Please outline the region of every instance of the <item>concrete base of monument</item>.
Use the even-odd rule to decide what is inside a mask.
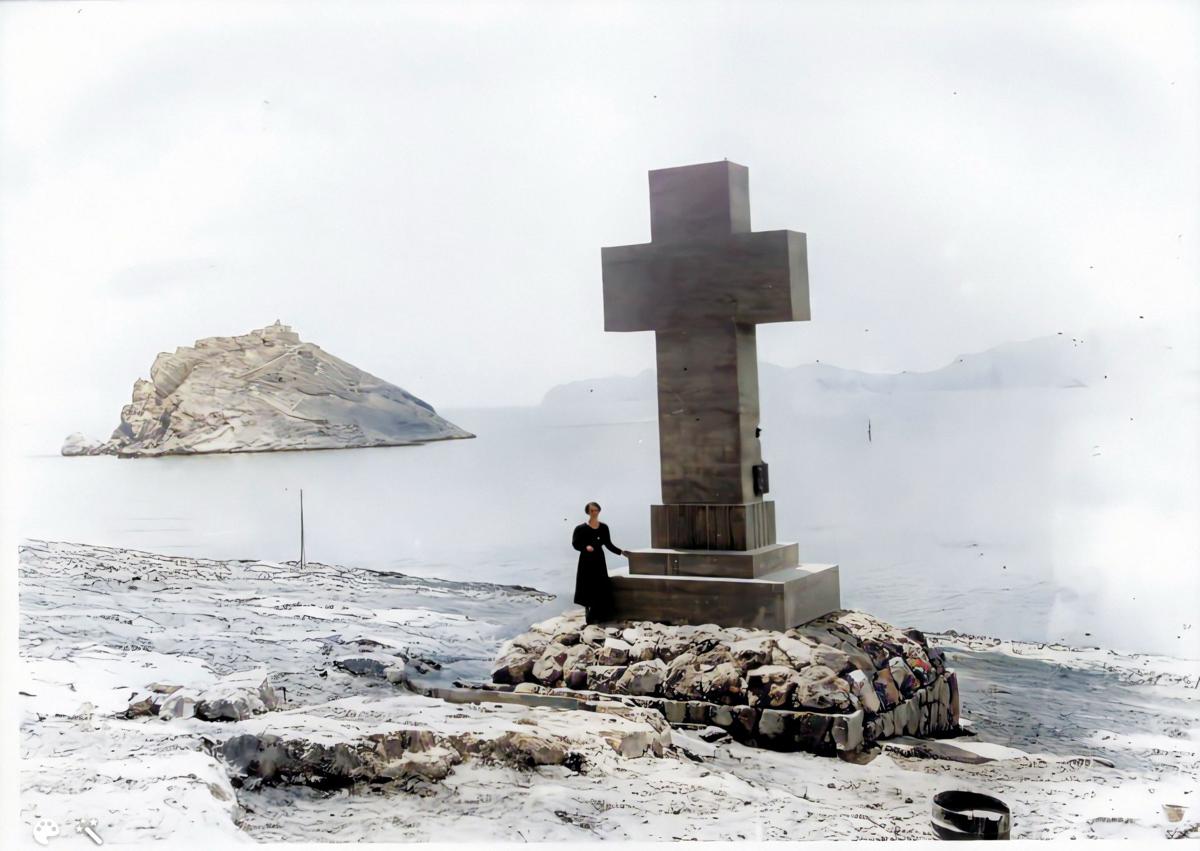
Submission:
[[[630,575],[673,575],[738,578],[757,578],[784,568],[799,565],[798,544],[791,542],[770,544],[747,550],[698,550],[667,548],[648,548],[624,551],[629,560]]]
[[[792,565],[754,578],[640,574],[615,574],[611,576],[614,602],[613,620],[631,621],[650,620],[666,624],[721,624],[728,627],[783,630],[805,623],[841,608],[838,565]]]
[[[714,623],[671,625],[645,619],[586,625],[580,611],[574,611],[538,624],[505,644],[493,666],[491,690],[479,689],[480,700],[577,701],[574,708],[594,709],[597,702],[611,701],[658,710],[670,723],[721,727],[743,743],[774,749],[851,755],[877,741],[898,736],[944,736],[959,733],[960,704],[956,674],[945,667],[943,654],[914,629],[901,630],[858,611],[836,611],[787,630],[718,626]]]

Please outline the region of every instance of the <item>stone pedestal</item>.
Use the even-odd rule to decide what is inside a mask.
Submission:
[[[667,624],[717,624],[728,627],[758,628],[781,631],[810,621],[840,608],[838,565],[810,565],[788,566],[754,577],[620,573],[612,576],[615,620],[649,620]],[[644,551],[630,556],[653,555],[655,551]],[[693,554],[699,557],[711,557],[713,552]],[[795,544],[782,546],[794,553]]]

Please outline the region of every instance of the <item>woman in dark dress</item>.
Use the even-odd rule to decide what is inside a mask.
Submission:
[[[572,546],[580,553],[577,568],[574,602],[584,606],[586,623],[592,623],[604,620],[611,616],[613,603],[612,594],[603,548],[607,548],[617,555],[624,555],[624,551],[613,545],[607,525],[599,521],[600,505],[590,501],[584,509],[590,519],[574,528]]]

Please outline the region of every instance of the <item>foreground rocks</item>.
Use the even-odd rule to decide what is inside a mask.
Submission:
[[[264,669],[258,669],[228,675],[201,689],[193,689],[171,684],[153,683],[146,687],[146,692],[132,701],[124,714],[128,718],[156,716],[165,721],[193,718],[210,721],[241,721],[255,715],[280,708],[282,704]]]
[[[492,681],[497,687],[562,696],[588,694],[595,699],[618,697],[623,703],[655,709],[673,723],[722,727],[740,741],[774,749],[827,753],[857,751],[882,738],[950,733],[958,729],[960,710],[957,676],[945,667],[943,653],[929,645],[921,631],[899,629],[860,611],[840,611],[785,632],[700,625],[671,626],[647,621],[605,625],[584,625],[582,613],[568,614],[539,623],[504,644],[492,669]]]
[[[278,323],[240,336],[207,338],[171,353],[160,353],[150,368],[150,380],[137,379],[131,402],[122,409],[120,424],[107,442],[91,441],[78,432],[68,436],[61,450],[63,455],[112,454],[127,457],[201,453],[343,448],[408,444],[474,436],[437,415],[431,405],[398,387],[369,374],[301,339],[287,326]]]
[[[479,724],[475,730],[456,731],[424,725],[409,726],[358,736],[349,734],[295,735],[248,731],[211,744],[210,751],[229,767],[235,786],[251,789],[261,785],[303,785],[320,789],[344,788],[361,784],[396,784],[406,791],[418,791],[449,776],[456,766],[468,761],[526,771],[541,766],[562,766],[570,772],[587,772],[599,748],[621,758],[664,757],[672,746],[670,727],[660,714],[649,709],[605,704],[592,705],[593,712],[570,718],[536,709],[508,723]]]

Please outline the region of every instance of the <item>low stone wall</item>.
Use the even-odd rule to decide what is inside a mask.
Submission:
[[[586,626],[579,615],[565,615],[538,624],[505,644],[493,668],[493,688],[592,700],[606,699],[656,709],[671,723],[718,726],[746,744],[780,750],[800,750],[823,754],[857,750],[888,737],[946,734],[958,730],[959,704],[957,677],[917,629],[900,630],[863,612],[840,611],[786,632],[702,626],[675,626],[646,622]]]

